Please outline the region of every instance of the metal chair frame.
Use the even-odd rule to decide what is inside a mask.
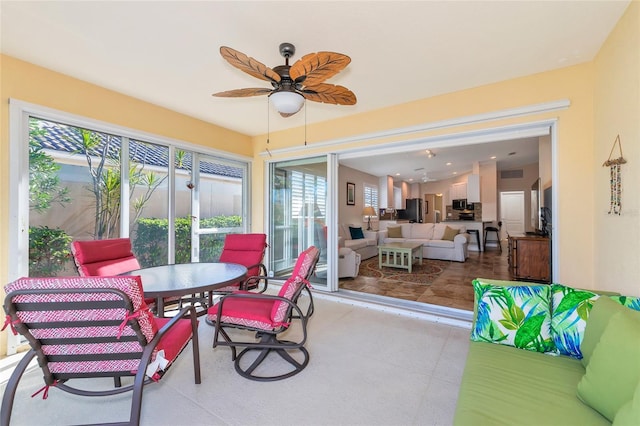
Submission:
[[[304,288],[308,290],[308,278],[312,276],[319,258],[319,250],[309,268],[305,277],[293,277],[289,278],[302,281],[290,299],[284,297],[254,293],[240,292],[224,295],[218,303],[216,320],[213,324],[215,328],[213,343],[213,349],[217,346],[227,346],[231,347],[235,370],[242,376],[249,379],[259,381],[272,381],[281,380],[297,374],[307,366],[309,361],[309,354],[304,345],[307,339],[307,322],[313,311],[313,301],[305,314],[296,303]],[[257,300],[269,300],[275,303],[279,301],[288,305],[284,324],[271,330],[267,330],[231,323],[225,323],[220,320],[223,316],[223,308],[225,301],[242,298]],[[293,366],[293,370],[280,375],[266,376],[258,376],[254,374],[255,370],[267,357],[272,351]],[[277,339],[277,336],[289,328],[292,320],[300,320],[303,336],[298,342]],[[233,341],[224,328],[232,328],[246,330],[255,332],[255,337],[259,341]],[[242,357],[253,351],[259,351],[258,357],[246,368],[241,367]],[[288,351],[297,351],[303,355],[303,359],[300,363],[290,355]],[[241,352],[237,353],[236,347],[244,347]],[[218,340],[222,334],[224,341]]]
[[[134,313],[131,299],[121,290],[110,288],[66,288],[57,289],[17,290],[6,295],[4,308],[15,330],[25,336],[32,348],[18,364],[9,380],[2,400],[0,422],[1,426],[9,425],[18,384],[32,359],[36,356],[43,372],[46,388],[51,386],[69,393],[82,396],[108,396],[133,391],[129,420],[125,422],[107,423],[111,425],[138,425],[140,421],[143,387],[153,381],[146,377],[146,371],[158,342],[188,313],[191,322],[192,336],[194,374],[195,384],[201,384],[201,377],[196,313],[194,307],[188,307],[183,309],[157,332],[151,341],[147,342],[136,319],[129,319],[128,323],[135,332],[135,336],[79,338],[36,339],[30,330],[40,328],[57,328],[61,329],[79,327],[119,326],[123,320],[111,320],[93,321],[89,320],[40,322],[31,324],[22,323],[17,315],[17,311],[50,310],[65,310],[110,309],[125,308],[130,315]],[[58,355],[45,355],[42,349],[42,343],[55,345],[132,341],[138,340],[143,350],[139,352],[96,354]],[[127,371],[102,371],[78,373],[52,373],[48,367],[48,362],[81,361],[129,359],[140,359],[137,372]],[[17,295],[44,294],[77,294],[80,293],[111,293],[119,296],[118,300],[97,301],[41,302],[14,304],[13,299]],[[115,386],[111,390],[95,391],[75,388],[65,383],[72,378],[92,378],[94,377],[113,377]],[[134,382],[130,385],[122,387],[119,379],[126,376],[135,376]],[[160,377],[166,373],[168,369],[159,373]],[[37,305],[46,305],[46,310]]]
[[[285,379],[298,373],[308,365],[309,359],[309,354],[304,345],[307,339],[307,318],[293,301],[283,297],[260,294],[238,294],[225,295],[222,299],[240,298],[265,299],[286,302],[289,306],[288,323],[293,319],[300,319],[303,333],[303,337],[297,342],[277,339],[277,335],[288,329],[289,325],[279,327],[270,331],[232,324],[216,322],[214,336],[213,349],[217,346],[227,346],[231,347],[235,370],[243,377],[258,381],[273,381]],[[289,372],[284,374],[272,376],[258,376],[253,374],[254,370],[262,363],[271,352],[276,353],[295,368]],[[254,331],[258,342],[240,341],[233,341],[224,328],[233,328]],[[255,350],[261,351],[249,367],[245,368],[241,366],[242,357]],[[303,362],[298,362],[287,351],[297,350],[303,354]],[[221,300],[218,307],[218,319],[222,314],[223,300]],[[219,341],[219,335],[223,335],[224,341]],[[238,353],[236,347],[245,347]],[[294,310],[297,314],[296,316],[290,315]],[[297,292],[297,296],[301,294],[301,289]]]

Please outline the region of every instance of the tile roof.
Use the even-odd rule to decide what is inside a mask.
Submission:
[[[60,152],[75,153],[81,153],[82,138],[78,128],[44,120],[35,120],[37,127],[46,131],[43,135],[37,134],[32,137],[44,148]],[[137,163],[156,166],[164,168],[168,167],[168,151],[167,147],[135,140],[130,140],[130,158]],[[243,169],[211,161],[200,161],[200,172],[215,175],[234,178],[243,178]],[[91,154],[97,156],[103,155],[100,150],[109,141],[107,156],[116,159],[120,151],[120,137],[99,132],[93,132],[101,138],[100,149],[94,149]],[[191,153],[187,152],[181,166],[176,165],[176,169],[191,170],[192,158]]]

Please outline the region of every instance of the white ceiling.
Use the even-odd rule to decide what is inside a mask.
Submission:
[[[406,181],[410,183],[423,183],[425,176],[429,181],[451,179],[466,173],[472,172],[474,163],[480,164],[495,161],[498,169],[513,169],[538,162],[539,152],[537,136],[519,139],[469,145],[462,145],[450,147],[430,148],[433,155],[430,159],[425,149],[413,149],[390,154],[366,156],[355,158],[340,159],[340,164],[377,176],[392,175],[395,181]]]
[[[581,1],[241,1],[136,1],[53,1],[39,2],[2,0],[0,4],[2,53],[249,135],[267,133],[267,97],[215,98],[211,93],[244,87],[269,87],[268,83],[237,70],[221,58],[218,50],[221,45],[230,46],[272,67],[285,63],[278,50],[279,43],[291,41],[298,49],[292,62],[308,53],[324,50],[340,52],[351,57],[352,62],[345,70],[326,82],[345,86],[356,94],[358,101],[355,106],[337,106],[310,102],[294,117],[282,118],[271,109],[269,123],[271,131],[301,126],[307,123],[329,120],[441,94],[576,64],[592,60],[606,38],[629,4],[629,0]]]

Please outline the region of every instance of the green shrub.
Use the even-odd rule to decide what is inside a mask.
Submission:
[[[167,264],[168,254],[168,219],[142,218],[137,221],[137,233],[133,245],[134,252],[142,267],[149,267]],[[218,260],[223,247],[224,239],[227,233],[241,231],[242,221],[241,216],[219,216],[201,220],[201,228],[222,228],[220,233],[204,235],[200,235],[200,262],[213,262]],[[175,263],[189,263],[191,259],[191,217],[186,218],[176,218],[175,223]]]
[[[72,238],[63,230],[59,228],[53,229],[43,226],[29,228],[29,275],[34,277],[38,276],[43,277],[50,277],[65,269],[66,265],[71,259],[70,245]]]

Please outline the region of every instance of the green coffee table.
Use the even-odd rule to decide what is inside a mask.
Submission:
[[[395,268],[406,269],[411,273],[414,259],[419,259],[420,265],[423,259],[422,250],[423,243],[397,242],[399,243],[389,243],[378,246],[379,268],[386,266]]]

